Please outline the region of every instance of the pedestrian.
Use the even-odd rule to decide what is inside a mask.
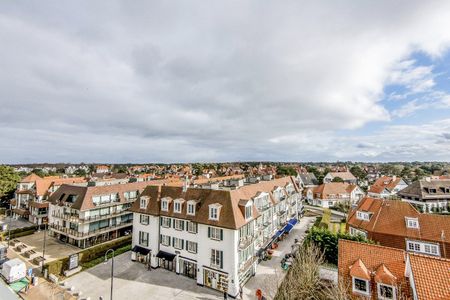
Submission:
[[[227,292],[228,291],[224,290],[224,295],[223,293],[224,299],[225,300],[229,299],[227,297]]]
[[[241,285],[239,291],[240,299],[243,299],[243,290]]]

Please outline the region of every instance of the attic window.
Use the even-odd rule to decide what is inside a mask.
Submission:
[[[147,208],[148,200],[146,197],[141,197],[140,202],[140,209],[145,209]]]
[[[429,188],[428,191],[429,194],[434,194],[438,191],[434,188]]]
[[[66,193],[62,193],[60,197],[59,196],[59,201],[60,201],[64,198],[65,194]]]
[[[162,200],[161,203],[161,210],[164,211],[168,211],[168,201],[166,200]]]
[[[369,221],[370,219],[370,214],[367,212],[357,211],[357,219],[365,221]]]
[[[246,220],[251,218],[252,216],[252,206],[250,205],[248,206],[246,206],[245,209],[245,218]]]
[[[448,193],[450,193],[450,187],[446,187],[445,190],[446,195]]]
[[[182,203],[178,201],[174,202],[174,212],[177,213],[181,213],[182,207]]]
[[[217,203],[215,204],[213,204],[209,205],[209,220],[213,220],[218,221],[219,219],[221,205]]]
[[[191,202],[187,204],[187,214],[190,215],[195,215],[195,203]]]
[[[412,228],[416,229],[419,228],[419,223],[417,218],[410,218],[406,217],[406,224],[407,228]]]
[[[77,197],[77,195],[70,194],[70,196],[69,194],[66,200],[66,202],[73,203],[76,201]]]

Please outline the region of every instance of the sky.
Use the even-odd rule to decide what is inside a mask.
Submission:
[[[294,161],[450,161],[450,1],[139,1],[1,1],[0,6],[0,163],[77,162],[140,163],[149,162]]]

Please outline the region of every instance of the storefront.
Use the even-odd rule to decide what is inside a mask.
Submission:
[[[156,256],[158,259],[158,266],[167,270],[171,271],[175,271],[175,265],[174,260],[176,256],[176,255],[167,252],[161,251],[160,250]]]
[[[150,258],[150,254],[149,256],[150,250],[136,245],[136,246],[133,247],[131,254],[131,258],[133,261],[137,261],[144,264],[149,264]]]
[[[180,257],[179,261],[180,267],[180,274],[181,274],[190,278],[196,279],[197,277],[197,266],[196,262],[183,258]]]
[[[211,269],[204,267],[204,286],[212,288],[221,291],[228,290],[228,274]]]

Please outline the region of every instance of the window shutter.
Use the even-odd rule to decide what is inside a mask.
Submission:
[[[181,249],[184,249],[184,240],[180,240],[182,241],[181,244]]]
[[[169,227],[171,227],[172,223],[172,219],[169,218]]]
[[[212,237],[211,236],[211,227],[208,227],[208,238]]]
[[[220,229],[220,240],[223,240],[223,229]]]
[[[223,251],[218,252],[220,253],[220,267],[222,270],[223,266]]]
[[[185,228],[185,221],[182,221],[182,230],[186,229]]]
[[[162,217],[160,217],[160,226],[162,226]]]

